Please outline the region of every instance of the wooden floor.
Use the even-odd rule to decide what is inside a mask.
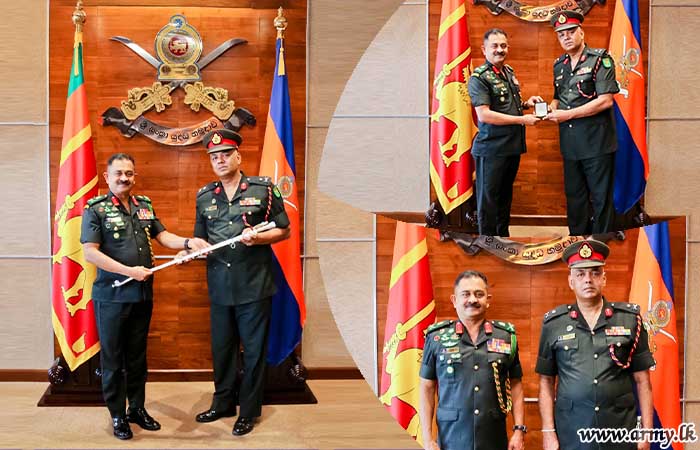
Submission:
[[[195,423],[194,415],[209,407],[213,385],[208,382],[152,382],[147,385],[147,409],[163,426],[158,432],[147,432],[133,425],[134,437],[131,441],[120,441],[112,436],[111,426],[106,408],[91,408],[35,407],[46,387],[46,383],[0,383],[0,447],[30,449],[43,448],[228,448],[304,449],[389,448],[415,449],[420,448],[395,422],[381,405],[363,380],[316,380],[307,382],[319,401],[316,405],[302,405],[264,406],[262,419],[251,434],[241,437],[232,436],[231,431],[235,418],[228,418],[206,424]]]

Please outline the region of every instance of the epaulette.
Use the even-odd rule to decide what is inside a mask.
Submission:
[[[498,321],[493,320],[495,321],[491,321],[493,325],[510,333],[513,334],[515,333],[515,328],[513,324],[508,322]]]
[[[426,331],[426,334],[433,332],[433,331],[441,329],[451,325],[456,321],[454,320],[443,320],[445,321],[438,322],[429,326]]]
[[[197,193],[197,197],[201,196],[201,195],[214,189],[218,186],[218,182],[212,182],[208,184],[199,189]]]
[[[615,310],[632,314],[638,314],[640,311],[640,307],[638,304],[626,302],[610,302],[609,305],[615,309]]]
[[[602,56],[606,54],[607,52],[607,50],[603,48],[594,48],[588,47],[588,49],[589,53],[590,53],[597,56]]]
[[[144,195],[137,195],[135,196],[137,200],[144,201],[148,203],[152,203],[152,202],[150,198]]]
[[[563,63],[567,56],[568,55],[564,54],[554,60],[554,66],[555,66],[560,63]]]
[[[474,76],[478,77],[489,68],[488,64],[482,64],[482,65],[476,68],[472,74],[472,76]]]
[[[250,184],[262,185],[267,186],[271,184],[272,182],[271,178],[268,176],[252,176],[247,178]]]
[[[566,313],[570,311],[570,305],[560,305],[554,309],[549,311],[544,314],[544,317],[543,322],[546,323],[549,321]]]
[[[514,69],[509,65],[508,64],[504,64],[504,68],[505,68],[511,72],[512,73],[514,73]]]
[[[105,195],[100,195],[92,198],[87,201],[87,206],[91,207],[92,206],[97,203],[105,200],[108,196],[107,194],[103,194]]]

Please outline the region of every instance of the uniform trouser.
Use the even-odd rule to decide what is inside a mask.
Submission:
[[[612,231],[614,218],[613,194],[615,153],[610,153],[601,156],[580,160],[570,160],[564,159],[565,190],[567,202],[567,218],[570,235],[596,234]],[[589,219],[593,218],[592,225]]]
[[[228,306],[212,304],[210,314],[215,391],[211,409],[223,411],[235,411],[236,407],[235,401],[236,397],[235,383],[238,370],[239,343],[243,345],[243,366],[244,371],[238,394],[241,417],[260,417],[262,409],[265,361],[271,306],[271,296],[258,301],[236,306]]]
[[[95,313],[101,347],[100,356],[102,375],[102,389],[105,402],[112,417],[124,417],[127,397],[130,409],[143,408],[145,400],[145,385],[147,377],[147,361],[146,356],[148,331],[152,314],[153,302],[128,303],[95,302]]]
[[[520,155],[497,157],[486,157],[478,156],[474,157],[476,168],[476,188],[479,230],[479,234],[491,236],[509,236],[509,224],[513,190],[513,186],[520,163]]]

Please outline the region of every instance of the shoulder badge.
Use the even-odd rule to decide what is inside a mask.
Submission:
[[[87,202],[87,206],[90,207],[99,202],[104,201],[107,197],[107,195],[105,194],[103,195],[99,195],[88,200]]]
[[[267,186],[272,183],[271,182],[271,178],[267,176],[259,176],[255,177],[247,177],[250,184],[253,184]]]
[[[135,196],[138,200],[147,202],[148,203],[152,203],[151,199],[148,197],[144,195],[137,195]]]
[[[606,68],[611,68],[613,64],[612,63],[612,59],[608,56],[604,56],[602,59],[602,65]]]
[[[543,323],[546,323],[557,317],[561,316],[569,311],[569,308],[567,308],[567,305],[561,305],[545,313],[543,321]]]
[[[478,76],[477,77],[488,69],[488,64],[483,64],[475,69],[472,75]]]
[[[500,321],[494,321],[490,321],[494,324],[493,325],[510,333],[514,334],[515,332],[515,328],[513,324],[508,322]]]
[[[633,314],[637,314],[640,312],[640,308],[638,304],[626,302],[609,302],[610,306],[616,310],[622,312]]]
[[[438,322],[429,326],[426,331],[426,335],[436,330],[438,330],[446,327],[451,325],[456,321],[452,320],[443,320],[445,321]]]
[[[210,191],[214,189],[216,186],[216,182],[212,182],[208,184],[199,189],[197,193],[197,197],[199,197],[205,193]]]

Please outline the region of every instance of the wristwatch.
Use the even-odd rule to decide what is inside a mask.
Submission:
[[[527,433],[527,426],[523,425],[514,425],[513,427],[513,431],[519,430],[523,432],[523,433]]]
[[[187,238],[184,240],[184,244],[183,246],[185,250],[191,250],[191,247],[189,245],[189,238]]]

